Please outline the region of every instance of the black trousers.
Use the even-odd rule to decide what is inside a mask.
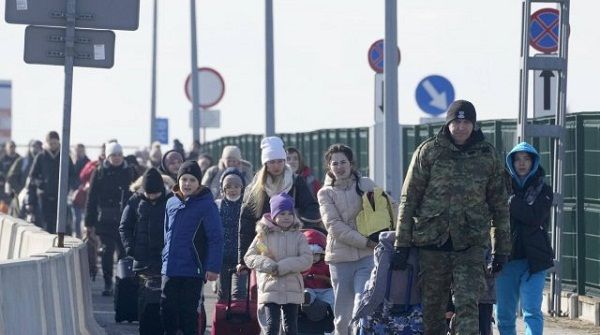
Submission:
[[[160,317],[161,278],[159,275],[150,277],[144,276],[140,279],[140,289],[138,295],[138,305],[139,335],[163,335],[164,333]]]
[[[105,232],[97,233],[100,240],[102,250],[101,259],[104,280],[106,284],[112,283],[113,275],[114,256],[115,250],[117,253],[117,258],[120,259],[125,257],[125,251],[122,242],[117,231],[109,233]]]
[[[287,304],[281,305],[273,303],[266,303],[264,308],[267,324],[267,328],[265,331],[265,335],[278,335],[280,330],[281,313],[283,310],[283,329],[286,335],[298,335],[298,320],[299,304]]]
[[[203,280],[199,278],[189,277],[172,277],[162,276],[162,293],[160,303],[160,314],[164,330],[166,334],[171,335],[177,334],[177,330],[181,329],[184,335],[198,335],[198,316],[197,309],[202,293]]]
[[[43,219],[47,232],[51,234],[56,234],[57,208],[57,198],[53,197],[41,196],[42,207],[42,211]]]

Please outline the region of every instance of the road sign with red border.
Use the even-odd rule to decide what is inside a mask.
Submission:
[[[529,35],[529,44],[535,49],[544,53],[551,53],[557,51],[558,47],[560,22],[560,14],[558,10],[553,8],[543,8],[533,13],[530,18]]]
[[[368,54],[368,61],[371,68],[377,73],[384,73],[384,41],[385,40],[381,39],[376,41],[369,47]],[[400,50],[398,47],[398,66],[400,63],[400,59],[401,57]]]
[[[199,103],[200,107],[205,109],[213,106],[219,103],[222,98],[223,98],[225,90],[225,86],[223,78],[220,73],[213,69],[208,67],[202,67],[197,70],[200,94],[199,97]],[[189,101],[193,103],[192,92],[192,79],[190,74],[186,79],[184,87],[185,93]]]

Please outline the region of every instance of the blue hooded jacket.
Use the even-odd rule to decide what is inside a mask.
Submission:
[[[514,147],[506,157],[506,164],[512,178],[520,188],[523,188],[526,183],[527,183],[528,179],[535,175],[539,167],[540,162],[540,158],[538,153],[536,149],[532,146],[526,142],[521,142]],[[517,152],[526,152],[530,154],[533,160],[531,169],[529,173],[525,178],[521,179],[517,174],[514,168],[513,162],[514,156]]]
[[[212,194],[208,188],[203,188],[200,192],[185,199],[180,198],[178,184],[173,189],[174,195],[167,201],[165,215],[164,238],[165,243],[162,254],[162,267],[161,274],[171,277],[195,277],[204,278],[204,272],[220,273],[223,253],[223,233],[219,213]]]

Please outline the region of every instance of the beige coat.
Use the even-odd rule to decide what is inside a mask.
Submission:
[[[356,179],[353,175],[348,180],[336,181],[332,186],[332,179],[326,175],[325,184],[318,192],[318,200],[320,207],[320,211],[323,222],[328,232],[325,256],[325,261],[329,263],[356,261],[365,257],[373,257],[373,249],[367,247],[367,238],[359,233],[356,226],[356,219],[357,215],[362,209],[362,198],[356,191]],[[359,184],[359,188],[364,192],[372,191],[375,185],[371,179],[364,177],[360,177]]]
[[[295,304],[301,304],[304,300],[304,287],[301,273],[311,267],[313,257],[305,237],[299,230],[301,224],[299,220],[289,231],[283,231],[278,227],[274,225],[270,218],[270,214],[265,214],[262,219],[257,222],[256,230],[257,234],[244,257],[245,264],[256,271],[258,288],[258,303]],[[277,263],[277,276],[267,273]]]

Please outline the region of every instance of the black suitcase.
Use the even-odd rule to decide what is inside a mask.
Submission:
[[[127,257],[118,261],[117,269],[117,273],[114,292],[114,298],[115,320],[118,323],[124,321],[132,322],[138,320],[138,294],[139,286],[138,279],[132,270],[133,262],[133,258]]]

